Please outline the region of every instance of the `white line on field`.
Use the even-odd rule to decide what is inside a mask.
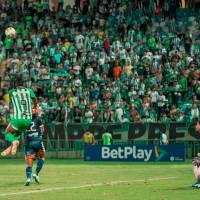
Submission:
[[[128,181],[115,181],[105,182],[90,184],[81,185],[77,186],[72,186],[58,187],[43,189],[39,190],[35,190],[20,192],[6,193],[0,194],[0,197],[11,196],[16,195],[31,194],[36,193],[47,192],[59,190],[68,190],[77,189],[93,187],[98,187],[108,185],[116,185],[126,183],[137,182],[152,181],[167,180],[171,179],[175,179],[178,177],[159,177],[157,178],[139,179],[138,180]]]

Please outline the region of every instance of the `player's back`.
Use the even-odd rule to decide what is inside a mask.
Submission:
[[[42,135],[41,126],[43,126],[43,124],[40,118],[41,117],[36,116],[38,117],[34,117],[30,126],[28,130],[26,130],[26,142],[37,141],[42,141]]]
[[[12,89],[9,92],[9,94],[10,100],[12,104],[14,113],[13,114],[13,118],[16,119],[32,119],[32,111],[31,113],[32,105],[32,98],[35,98],[35,96],[34,92],[30,89],[23,87],[18,87],[20,88]]]

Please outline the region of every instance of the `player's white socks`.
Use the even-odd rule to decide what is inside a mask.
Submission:
[[[25,186],[29,186],[31,181],[31,180],[32,179],[28,178],[26,180]]]

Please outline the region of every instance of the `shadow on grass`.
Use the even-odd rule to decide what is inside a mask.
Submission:
[[[20,192],[26,192],[28,189],[28,191],[31,190],[29,191],[34,190],[38,190],[45,189],[42,186],[42,184],[38,184],[34,182],[30,182],[32,183],[28,186],[25,186],[25,180],[24,182],[20,181],[19,182],[15,181],[11,182],[13,181],[10,182],[5,184],[0,184],[0,188],[15,188],[15,190],[12,189],[11,191],[5,191],[5,193]]]
[[[81,159],[46,159],[45,163],[49,165],[53,165],[57,164],[62,165],[99,165],[140,165],[156,165],[154,166],[163,165],[185,165],[191,163],[191,160],[187,160],[184,162],[144,162],[128,162],[110,161],[85,161]],[[11,158],[8,158],[4,159],[0,159],[0,165],[20,165],[24,164],[24,160],[22,159]]]
[[[195,190],[200,190],[196,188],[195,188],[190,185],[186,185],[188,186],[182,186],[170,188],[161,189],[163,190],[168,191],[188,191]]]
[[[1,184],[0,186],[2,186],[6,188],[11,187],[15,188],[19,186],[24,186],[25,182],[26,181],[22,182],[24,181],[13,181],[12,183],[12,179],[10,182],[5,184]]]

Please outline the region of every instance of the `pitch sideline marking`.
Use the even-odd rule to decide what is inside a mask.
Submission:
[[[126,183],[137,182],[152,181],[167,180],[171,179],[175,179],[178,177],[162,177],[158,178],[155,178],[141,179],[130,181],[114,181],[102,183],[87,184],[83,185],[75,186],[71,186],[59,187],[43,189],[39,190],[27,191],[22,192],[6,193],[0,194],[1,197],[17,195],[30,194],[36,193],[47,192],[59,190],[65,190],[78,189],[92,187],[97,187],[109,185],[116,185]]]

